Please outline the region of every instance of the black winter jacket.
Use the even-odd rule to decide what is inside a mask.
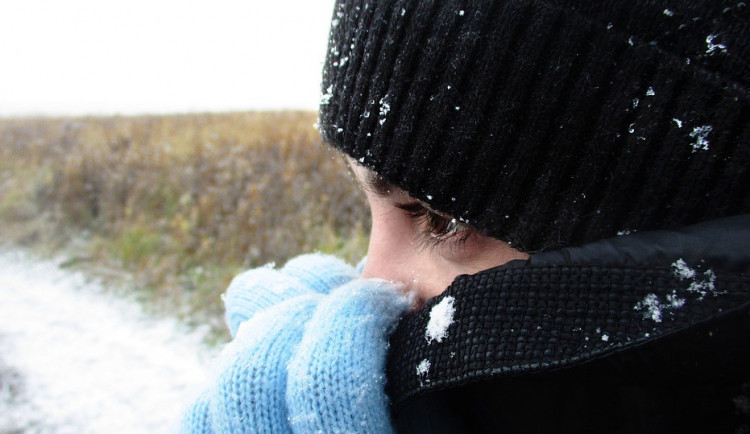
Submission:
[[[391,398],[393,420],[398,431],[411,433],[468,432],[750,432],[750,214],[708,222],[673,231],[659,231],[626,235],[582,246],[534,255],[527,261],[517,261],[470,276],[459,276],[443,295],[429,301],[423,308],[403,319],[392,337],[388,366],[388,391]],[[452,296],[455,311],[444,340],[429,339],[425,332],[433,306]]]

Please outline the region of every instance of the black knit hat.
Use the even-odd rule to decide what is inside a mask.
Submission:
[[[525,251],[539,251],[582,243],[628,231],[668,228],[750,211],[750,6],[738,1],[663,1],[517,0],[487,1],[413,0],[338,1],[335,8],[323,79],[319,126],[325,140],[423,201]]]

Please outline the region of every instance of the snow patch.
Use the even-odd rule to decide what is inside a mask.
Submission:
[[[320,98],[320,105],[328,105],[330,101],[330,100],[333,96],[332,91],[333,93],[333,85],[331,85],[326,89],[326,93],[322,94]]]
[[[683,307],[685,303],[685,299],[678,296],[674,289],[671,294],[666,295],[666,300],[662,302],[656,294],[652,293],[645,296],[643,300],[639,302],[634,306],[634,310],[643,311],[643,319],[651,319],[651,320],[658,323],[662,321],[664,312],[666,312]]]
[[[726,45],[718,43],[713,43],[717,35],[711,34],[706,37],[706,41],[707,47],[706,54],[711,55],[715,54],[716,52],[720,52],[723,54],[727,54],[727,49]]]
[[[712,131],[712,126],[708,125],[703,126],[695,127],[689,135],[691,138],[695,139],[695,142],[691,144],[694,153],[700,150],[707,151],[709,148],[709,142],[707,139],[708,134]]]
[[[686,299],[677,293],[680,291],[698,295],[698,300],[702,300],[709,292],[716,297],[717,293],[715,286],[716,276],[713,270],[709,269],[702,273],[704,278],[699,279],[697,271],[680,258],[671,264],[672,275],[680,281],[689,280],[691,281],[687,288],[672,290],[671,294],[667,294],[662,301],[657,294],[652,293],[647,295],[639,302],[634,306],[634,310],[643,311],[643,318],[651,320],[658,323],[662,321],[664,312],[669,312],[675,309],[681,308],[686,304]]]
[[[695,277],[695,270],[689,267],[685,261],[681,258],[671,264],[671,268],[674,276],[680,280],[691,279]]]
[[[428,359],[424,359],[416,366],[416,373],[419,379],[421,385],[423,385],[423,381],[429,383],[429,379],[426,378],[429,372],[431,365],[430,361]]]
[[[340,19],[343,18],[344,14],[343,12],[339,11],[336,14],[336,18],[332,20],[332,25],[333,27],[337,27],[340,23]]]
[[[693,281],[687,289],[688,292],[695,293],[699,293],[699,300],[701,300],[709,293],[716,297],[717,293],[715,287],[716,274],[710,269],[703,273],[706,279],[698,281],[698,280]]]
[[[425,337],[428,343],[435,341],[439,343],[447,336],[448,327],[453,324],[455,311],[454,302],[455,302],[455,298],[451,296],[447,296],[432,308],[430,312],[430,317],[426,328]]]
[[[680,280],[692,279],[692,281],[686,290],[691,293],[699,295],[699,300],[702,300],[706,295],[710,293],[715,297],[718,293],[715,286],[716,276],[712,269],[707,269],[703,274],[703,279],[698,279],[696,271],[687,265],[687,264],[684,260],[680,258],[672,264],[672,269],[675,276]]]
[[[209,380],[209,366],[215,352],[201,344],[206,329],[192,332],[173,319],[152,317],[144,313],[141,304],[106,291],[102,284],[81,274],[60,268],[53,261],[40,261],[18,251],[5,251],[0,254],[0,312],[0,371],[10,370],[20,381],[20,395],[8,402],[0,389],[0,432],[57,433],[140,433],[168,432],[178,420],[183,407]],[[5,380],[6,372],[0,372]]]
[[[379,112],[380,117],[379,121],[380,125],[381,125],[385,124],[386,118],[391,108],[390,103],[387,101],[388,95],[387,95],[380,99],[379,104],[380,105]]]
[[[660,305],[658,298],[656,294],[651,293],[645,296],[643,300],[639,302],[634,306],[634,310],[644,310],[644,319],[649,318],[655,322],[661,322],[662,318],[662,313]]]

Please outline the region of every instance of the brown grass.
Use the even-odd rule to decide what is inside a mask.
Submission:
[[[308,112],[270,112],[136,117],[0,119],[0,217],[7,227],[21,228],[21,241],[69,246],[71,240],[86,239],[84,250],[75,257],[94,261],[98,266],[122,268],[135,275],[136,286],[156,304],[173,306],[188,318],[217,317],[221,310],[218,295],[234,273],[245,267],[251,267],[273,261],[281,263],[299,253],[317,250],[341,255],[356,262],[364,252],[369,219],[364,202],[347,173],[344,161],[322,143],[319,134],[314,130],[315,114]]]

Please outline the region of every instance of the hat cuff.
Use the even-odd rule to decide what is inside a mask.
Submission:
[[[629,231],[675,227],[749,211],[747,162],[750,158],[750,93],[745,82],[714,70],[730,60],[719,48],[707,55],[707,42],[701,39],[701,51],[674,52],[649,39],[647,32],[632,34],[620,26],[577,11],[537,1],[503,1],[480,5],[480,9],[457,9],[452,2],[417,2],[409,9],[394,1],[359,7],[343,3],[337,5],[322,86],[324,94],[320,109],[320,129],[325,140],[420,200],[522,250],[539,251],[579,244]],[[668,16],[660,12],[642,28],[658,28]],[[615,15],[625,22],[633,21],[620,11]]]

